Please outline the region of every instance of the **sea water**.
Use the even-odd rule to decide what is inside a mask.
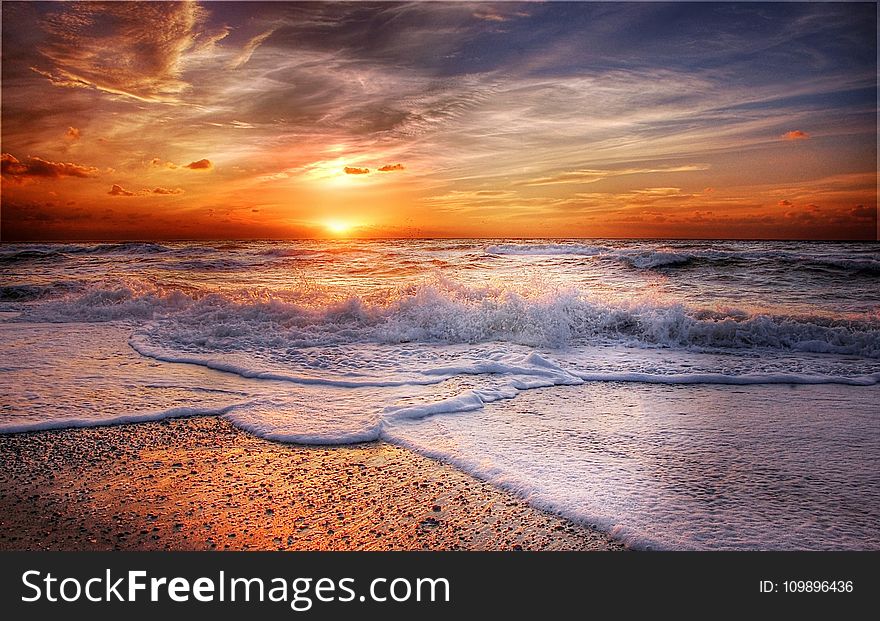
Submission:
[[[605,530],[633,547],[688,549],[879,549],[880,539],[880,250],[875,243],[727,242],[582,240],[336,240],[328,241],[0,245],[0,431],[7,433],[50,428],[102,425],[189,415],[220,415],[247,432],[278,441],[326,445],[383,439],[443,460],[552,511]]]

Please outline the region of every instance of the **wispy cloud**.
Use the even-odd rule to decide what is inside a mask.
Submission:
[[[248,62],[258,47],[262,44],[274,33],[276,29],[272,28],[250,39],[243,47],[240,53],[231,61],[229,65],[231,69],[238,69]]]
[[[641,174],[687,172],[706,170],[710,167],[705,164],[695,164],[682,166],[653,168],[633,168],[614,170],[604,170],[588,169],[568,171],[551,176],[524,180],[516,183],[517,185],[532,186],[539,186],[563,184],[584,184],[593,183],[611,177]]]
[[[61,4],[47,14],[42,23],[47,39],[39,49],[48,68],[34,67],[36,71],[58,86],[84,86],[145,101],[172,101],[189,86],[180,76],[184,55],[208,40],[217,41],[219,34],[205,29],[206,11],[195,2],[133,2],[105,3],[80,2]]]

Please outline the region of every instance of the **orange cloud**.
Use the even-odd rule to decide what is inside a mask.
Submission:
[[[799,130],[793,130],[787,132],[781,136],[783,139],[792,141],[795,140],[805,140],[810,138],[809,134],[803,131]]]
[[[850,216],[857,219],[862,219],[871,220],[877,218],[877,208],[873,206],[867,206],[860,204],[849,210]]]
[[[125,197],[155,195],[176,195],[184,193],[184,190],[180,188],[172,188],[156,187],[152,189],[147,188],[137,192],[128,190],[117,184],[113,184],[108,194],[114,196],[121,196]]]
[[[53,162],[37,157],[29,157],[24,163],[8,153],[3,153],[0,157],[0,174],[16,182],[23,182],[28,179],[37,178],[49,178],[76,177],[85,178],[98,176],[98,168],[85,166],[72,163]]]
[[[135,193],[130,191],[126,190],[117,184],[113,184],[108,194],[115,196],[127,196],[125,197],[135,196]]]
[[[183,167],[194,170],[209,170],[213,168],[213,165],[211,161],[207,159],[202,159],[200,160],[194,161],[188,164]]]
[[[80,129],[70,126],[67,130],[65,135],[67,139],[74,140],[78,140],[81,136]]]
[[[159,158],[153,158],[150,163],[152,166],[162,168],[176,169],[180,166],[172,162],[168,161],[164,161]]]
[[[358,175],[367,174],[371,171],[367,168],[351,167],[345,167],[344,170],[345,173],[351,175]]]
[[[402,171],[406,168],[402,164],[398,163],[397,164],[381,166],[378,170],[382,172]]]
[[[185,168],[193,170],[209,170],[213,168],[213,163],[207,159],[203,159],[191,162],[186,165],[179,165],[173,162],[163,160],[157,157],[151,160],[149,164],[153,167],[172,169]]]
[[[783,207],[788,207],[792,205],[792,204],[793,203],[788,200],[784,199],[778,202],[778,206]]]

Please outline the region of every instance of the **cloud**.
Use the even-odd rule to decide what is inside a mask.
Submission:
[[[479,8],[472,13],[472,16],[477,19],[484,21],[497,22],[506,22],[515,17],[522,18],[531,16],[529,13],[522,11],[515,11],[508,14],[505,14],[491,6],[487,6]]]
[[[182,167],[194,170],[209,170],[213,168],[213,165],[211,161],[207,159],[203,159],[194,161]]]
[[[525,199],[512,190],[451,190],[443,194],[426,197],[422,199],[432,205],[432,209],[462,213],[479,211],[485,213],[487,209],[501,208],[506,209],[515,209],[528,206],[533,201],[543,202],[544,199]]]
[[[850,209],[849,214],[852,218],[871,220],[877,218],[877,208],[874,206],[867,206],[860,204]]]
[[[352,167],[345,167],[344,170],[345,173],[351,175],[358,175],[369,174],[370,170],[368,168]]]
[[[169,161],[165,161],[159,158],[153,158],[150,163],[151,166],[161,168],[176,169],[180,167],[176,164]]]
[[[502,22],[506,22],[509,18],[491,9],[479,9],[473,13],[473,17],[485,21]]]
[[[555,175],[517,182],[516,185],[533,186],[538,186],[562,184],[584,184],[597,182],[606,178],[626,175],[639,174],[701,171],[708,169],[708,165],[701,164],[659,168],[636,168],[613,170],[586,169],[563,172]]]
[[[51,63],[51,69],[36,67],[32,68],[58,86],[85,87],[141,100],[173,102],[189,85],[180,78],[186,54],[197,51],[206,44],[216,41],[221,33],[205,31],[206,10],[193,2],[77,2],[53,5],[40,24],[46,36],[39,49],[45,62]]]
[[[5,177],[17,182],[23,182],[28,179],[39,178],[46,178],[77,177],[82,178],[97,177],[99,172],[98,168],[85,166],[79,164],[48,161],[38,157],[29,157],[24,163],[8,153],[3,153],[0,157],[0,173]]]
[[[681,195],[681,189],[676,187],[649,187],[651,188],[636,189],[631,192],[638,195],[663,197],[668,196],[677,196]]]
[[[786,218],[806,223],[816,222],[823,218],[822,209],[816,204],[811,203],[799,211],[790,211],[785,214]]]
[[[162,168],[174,170],[181,168],[185,168],[193,170],[209,170],[213,169],[213,163],[207,159],[202,159],[191,162],[186,165],[180,165],[170,161],[166,161],[157,157],[150,160],[150,166],[157,168]]]
[[[810,138],[809,134],[801,130],[793,130],[787,132],[781,136],[785,140],[793,141],[796,140],[806,140]]]
[[[239,54],[229,65],[231,69],[236,69],[242,66],[248,62],[255,51],[265,40],[275,32],[275,27],[254,37],[245,44]]]
[[[66,88],[91,88],[92,86],[89,82],[79,79],[58,75],[51,72],[42,70],[35,67],[30,67],[30,70],[46,78],[55,86]]]
[[[212,127],[226,128],[239,129],[253,129],[257,127],[250,123],[237,120],[233,120],[228,122],[218,122],[206,121],[205,124]]]
[[[79,129],[71,126],[67,130],[65,134],[66,138],[73,140],[79,140],[81,136],[81,133]]]
[[[814,212],[810,212],[806,211],[796,212],[792,211],[785,214],[786,218],[804,223],[811,223],[817,221],[817,216]]]
[[[199,39],[194,47],[194,52],[200,52],[210,50],[220,41],[228,37],[232,30],[229,26],[225,25],[213,31],[204,33]]]
[[[146,188],[138,192],[128,190],[117,184],[113,184],[108,194],[114,196],[130,197],[135,196],[164,195],[176,195],[184,193],[184,190],[180,188],[172,188],[156,187],[152,189]]]
[[[778,206],[783,207],[788,207],[792,206],[793,203],[787,199],[783,199],[783,200],[778,201]]]
[[[402,164],[398,163],[391,165],[384,165],[377,169],[379,170],[377,171],[384,172],[402,171],[406,169]]]
[[[137,193],[126,190],[117,184],[113,184],[109,192],[108,193],[109,195],[130,197],[135,195]]]

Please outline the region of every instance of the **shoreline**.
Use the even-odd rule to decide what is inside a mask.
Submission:
[[[110,426],[27,432],[0,436],[0,550],[620,550],[625,548],[606,534],[534,508],[509,493],[474,478],[449,465],[387,443],[379,442],[342,446],[309,446],[271,442],[245,433],[219,417],[204,416]]]

